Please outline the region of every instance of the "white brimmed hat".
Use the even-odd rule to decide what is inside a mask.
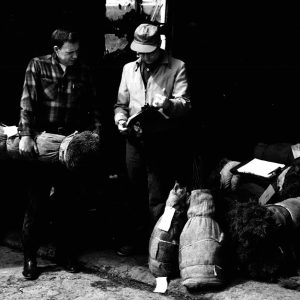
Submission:
[[[134,39],[131,44],[131,49],[134,51],[141,53],[148,53],[153,52],[156,48],[160,46],[161,41],[159,32],[159,28],[157,26],[149,24],[140,24],[136,29],[134,33]]]

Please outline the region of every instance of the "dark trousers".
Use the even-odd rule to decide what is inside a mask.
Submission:
[[[130,225],[130,238],[136,240],[144,238],[148,241],[150,235],[157,221],[164,211],[165,204],[171,189],[173,188],[176,181],[185,186],[189,184],[192,172],[191,149],[188,148],[187,141],[177,133],[165,135],[157,135],[142,141],[136,140],[135,141],[127,140],[126,149],[126,162],[130,187],[129,192],[129,203],[127,225]]]
[[[12,230],[19,230],[20,227],[23,221],[24,211],[25,205],[24,194],[25,196],[24,190],[26,186],[26,182],[18,180],[16,174],[20,174],[23,170],[23,166],[22,161],[19,161],[7,158],[3,159],[0,158],[1,171],[0,174],[1,190],[0,227],[0,241]]]
[[[46,232],[45,229],[47,224],[53,223],[54,241],[55,245],[56,243],[58,254],[65,255],[75,256],[77,251],[76,238],[79,226],[79,203],[78,184],[75,177],[61,164],[51,164],[36,162],[28,162],[28,167],[27,171],[28,193],[29,202],[27,207],[25,213],[22,231],[22,238],[24,253],[25,257],[35,258],[37,250],[40,246],[43,236]],[[54,194],[50,197],[50,191],[54,186]]]

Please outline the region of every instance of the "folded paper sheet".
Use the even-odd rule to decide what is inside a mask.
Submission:
[[[240,167],[237,170],[238,173],[244,173],[251,174],[268,178],[272,177],[278,170],[280,170],[286,166],[283,164],[268,161],[255,158],[254,159]]]

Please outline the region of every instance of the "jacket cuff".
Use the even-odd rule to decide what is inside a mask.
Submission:
[[[34,134],[29,128],[25,129],[24,128],[22,129],[18,128],[18,133],[20,137],[25,136],[33,136]]]

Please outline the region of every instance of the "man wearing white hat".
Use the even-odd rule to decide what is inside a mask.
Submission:
[[[163,213],[167,197],[174,184],[175,180],[182,184],[186,185],[189,166],[187,147],[185,142],[186,134],[186,120],[191,110],[190,95],[186,67],[184,62],[171,56],[167,52],[160,48],[161,42],[159,27],[155,25],[145,23],[138,26],[134,33],[134,38],[131,44],[131,49],[136,52],[138,59],[125,65],[123,69],[117,100],[114,110],[114,120],[121,134],[126,135],[126,162],[131,190],[130,199],[130,212],[135,214],[127,216],[127,223],[131,224],[125,247],[119,249],[118,254],[123,255],[131,254],[137,241],[142,244],[141,240],[147,245],[150,234],[156,222]]]

